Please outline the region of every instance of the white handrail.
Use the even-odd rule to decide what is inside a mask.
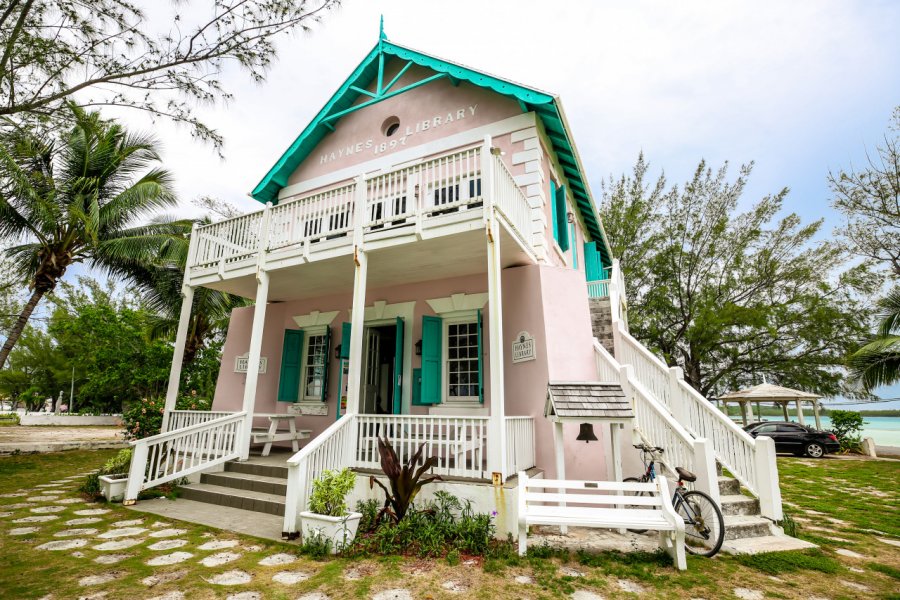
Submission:
[[[246,413],[239,412],[132,442],[133,452],[125,495],[125,503],[133,503],[141,491],[215,466],[240,456],[240,426]]]
[[[526,248],[531,248],[532,244],[531,237],[531,230],[532,212],[527,200],[521,189],[517,184],[514,177],[500,156],[493,156],[494,163],[493,192],[492,202],[494,206],[507,221],[513,233],[518,236]]]
[[[229,263],[253,257],[258,251],[258,242],[260,238],[263,211],[256,212],[196,228],[192,235],[192,245],[195,245],[192,254],[192,260],[188,267],[213,267],[223,263]]]
[[[597,280],[587,281],[588,295],[589,298],[604,298],[609,297],[610,294],[609,290],[610,284],[610,279],[604,279],[602,280]]]
[[[271,209],[269,224],[268,252],[288,247],[341,236],[353,230],[354,205],[356,184],[352,183],[332,189],[280,203]]]
[[[219,418],[231,415],[234,412],[228,411],[212,411],[190,410],[173,410],[168,413],[168,424],[167,431],[172,431],[200,423],[204,423]]]

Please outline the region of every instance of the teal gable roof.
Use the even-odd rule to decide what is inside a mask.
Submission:
[[[290,176],[326,135],[333,130],[333,124],[346,112],[389,97],[412,87],[383,94],[379,98],[356,104],[369,85],[378,78],[378,90],[382,89],[380,78],[385,60],[394,57],[430,69],[437,74],[419,83],[423,84],[433,80],[446,77],[455,83],[464,81],[517,100],[523,112],[534,112],[541,121],[557,156],[559,164],[568,180],[570,190],[592,240],[597,242],[605,265],[611,265],[612,256],[577,153],[569,133],[558,97],[499,78],[398,45],[381,38],[376,45],[252,191],[251,196],[261,202],[277,202],[279,191],[286,186]]]

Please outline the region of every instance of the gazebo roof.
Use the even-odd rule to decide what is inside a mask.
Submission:
[[[548,400],[544,416],[554,419],[588,421],[626,421],[635,417],[628,399],[625,395],[619,383],[569,382],[550,382],[548,386]]]
[[[792,400],[800,400],[813,401],[823,397],[819,395],[767,383],[763,383],[743,390],[729,392],[718,397],[719,400],[727,401],[778,402],[784,402]]]

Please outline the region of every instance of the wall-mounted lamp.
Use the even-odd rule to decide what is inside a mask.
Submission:
[[[416,356],[421,356],[422,354],[423,343],[421,339],[415,343],[415,352]]]
[[[491,147],[490,152],[492,155],[497,156],[502,156],[506,153],[502,151],[501,148],[497,147]]]
[[[570,212],[568,213],[567,214],[567,222],[571,224],[575,224],[575,217],[574,213]]]
[[[335,352],[335,359],[339,359],[341,358],[341,354],[342,346],[343,345],[339,344],[335,347],[334,354]]]

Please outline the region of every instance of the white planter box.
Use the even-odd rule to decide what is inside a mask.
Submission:
[[[127,474],[122,475],[104,475],[99,477],[101,493],[108,501],[113,502],[123,501],[128,478]]]
[[[304,540],[317,535],[321,536],[331,541],[331,553],[335,554],[351,543],[355,538],[362,513],[351,512],[345,517],[332,517],[305,511],[300,513],[302,535]]]

